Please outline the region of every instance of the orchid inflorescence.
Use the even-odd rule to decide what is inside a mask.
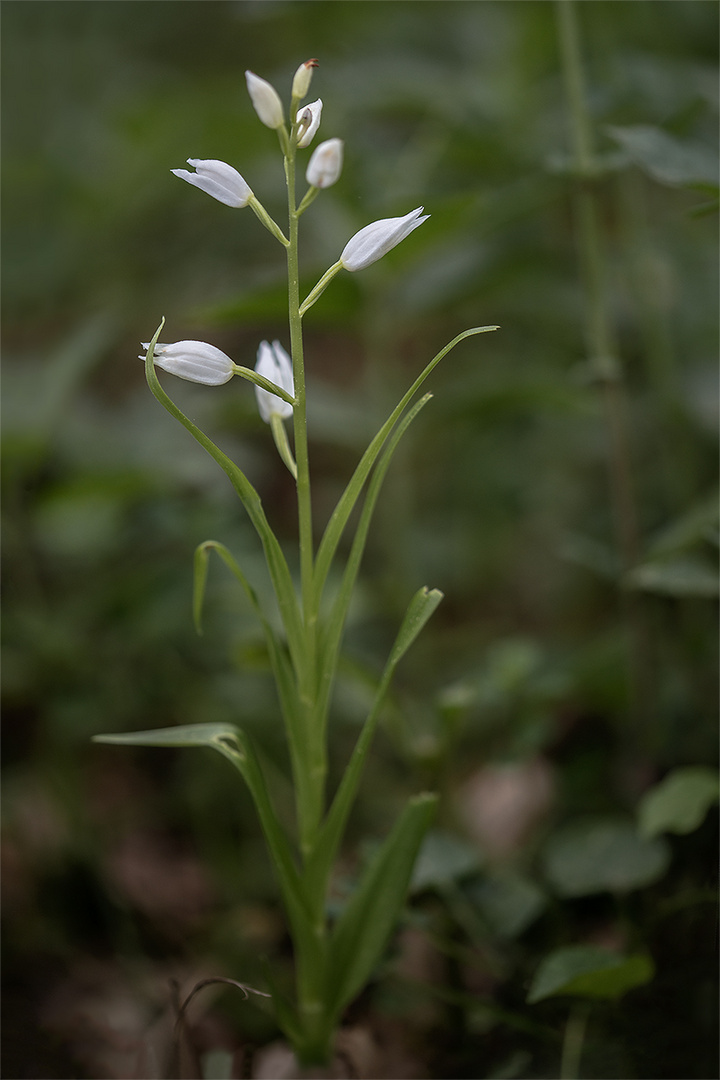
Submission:
[[[329,802],[326,791],[328,771],[327,728],[342,638],[375,504],[385,475],[400,440],[431,396],[415,397],[437,364],[461,340],[497,327],[476,327],[459,334],[428,363],[368,445],[315,546],[308,453],[303,318],[339,272],[364,270],[386,254],[428,219],[422,208],[367,224],[349,239],[339,256],[301,302],[299,289],[298,220],[317,196],[340,179],[344,143],[337,137],[321,142],[310,155],[305,174],[309,188],[297,204],[295,193],[297,152],[309,148],[320,127],[323,104],[320,98],[303,106],[318,61],[301,63],[293,78],[288,123],[280,96],[268,81],[246,71],[247,90],[260,121],[278,134],[288,189],[288,231],[284,233],[234,166],[215,159],[187,159],[192,170],[172,169],[175,175],[233,209],[249,208],[287,252],[289,353],[279,340],[261,341],[254,369],[239,365],[217,346],[194,340],[160,343],[163,320],[151,340],[143,344],[146,379],[154,396],[217,462],[231,481],[261,541],[277,609],[269,613],[227,547],[207,540],[196,550],[193,611],[199,633],[210,551],[215,551],[240,583],[263,628],[286,734],[295,795],[296,833],[289,832],[275,806],[257,752],[243,724],[204,723],[151,731],[97,736],[97,742],[152,746],[205,746],[216,750],[235,766],[250,790],[279,881],[294,947],[296,975],[296,1001],[291,1001],[270,970],[267,975],[279,1023],[303,1064],[324,1063],[331,1057],[334,1035],[345,1009],[372,976],[404,901],[415,857],[433,813],[435,796],[423,793],[411,798],[339,915],[332,919],[327,905],[331,876],[385,696],[397,665],[443,597],[439,590],[422,588],[413,596],[377,686],[375,697],[341,781]],[[279,454],[296,482],[299,544],[299,590],[258,494],[244,472],[169,398],[158,379],[156,368],[205,386],[221,386],[237,375],[254,383],[259,416],[269,425]],[[339,575],[330,573],[340,555],[340,541],[363,494],[353,540]],[[292,419],[293,450],[284,423]]]

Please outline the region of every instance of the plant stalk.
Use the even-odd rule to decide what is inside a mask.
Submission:
[[[601,240],[600,214],[595,183],[598,171],[594,154],[592,130],[588,109],[577,15],[574,0],[557,0],[556,6],[562,67],[570,115],[574,173],[576,178],[573,203],[579,253],[584,278],[586,322],[586,341],[590,362],[600,388],[608,439],[608,468],[610,493],[622,578],[639,562],[641,550],[637,506],[633,482],[626,398],[621,367],[608,311],[608,295],[605,260]],[[632,713],[635,720],[635,736],[643,729],[650,709],[647,644],[644,622],[637,595],[623,588],[623,605],[630,636],[629,675]]]

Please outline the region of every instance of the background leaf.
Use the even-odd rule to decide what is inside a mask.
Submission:
[[[608,819],[588,819],[574,822],[557,831],[546,844],[544,852],[544,874],[559,896],[578,897],[606,891],[620,893],[632,891],[657,881],[667,870],[670,859],[669,849],[662,840],[643,838],[630,822]]]
[[[645,984],[654,976],[654,966],[649,956],[639,955],[625,957],[591,946],[577,946],[557,950],[545,958],[535,974],[528,996],[528,1002],[533,1004],[552,996],[565,995],[590,998],[617,999],[633,988]]]
[[[638,807],[639,832],[646,837],[654,837],[666,832],[685,834],[692,832],[701,825],[709,808],[720,798],[720,776],[716,770],[700,766],[690,766],[674,770],[660,783],[645,793]]]

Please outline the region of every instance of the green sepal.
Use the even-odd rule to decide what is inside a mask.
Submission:
[[[328,974],[326,988],[327,1011],[336,1019],[369,980],[380,959],[404,903],[415,859],[424,835],[435,813],[437,795],[424,793],[410,799],[405,809],[372,861],[333,929],[328,950]]]

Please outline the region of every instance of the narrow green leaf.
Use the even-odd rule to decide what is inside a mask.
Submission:
[[[242,502],[261,540],[291,653],[297,671],[302,670],[304,663],[304,636],[297,598],[288,566],[279,543],[266,518],[258,493],[237,465],[175,405],[160,385],[153,362],[154,348],[164,325],[164,318],[154,335],[147,351],[145,368],[148,385],[155,398],[173,417],[179,421],[224,470]]]
[[[263,958],[264,973],[266,982],[270,989],[276,1018],[279,1025],[292,1044],[297,1045],[302,1038],[302,1032],[298,1016],[295,1008],[279,985],[277,975],[272,965],[267,958]]]
[[[535,975],[527,999],[528,1003],[533,1004],[552,996],[565,995],[596,999],[617,999],[633,988],[649,982],[654,977],[654,966],[650,957],[644,954],[638,954],[626,957],[592,946],[575,946],[557,950],[545,957]]]
[[[311,895],[316,891],[323,892],[358,788],[363,768],[379,719],[381,706],[388,689],[397,664],[443,596],[438,590],[421,589],[411,602],[380,680],[373,704],[358,739],[329,811],[324,822],[315,848],[306,869]],[[437,593],[437,599],[418,602],[418,597],[425,593]],[[409,623],[415,625],[415,631],[411,636],[407,628]],[[405,646],[399,649],[400,638],[405,639]],[[424,614],[420,622],[417,616]]]
[[[368,476],[390,432],[416,393],[440,361],[460,342],[468,337],[500,329],[493,325],[473,328],[458,335],[433,358],[406,393],[372,440],[338,502],[326,528],[318,550],[314,579],[314,593],[315,611],[319,608],[324,586],[334,555],[347,522]]]
[[[391,653],[389,662],[394,668],[413,643],[443,598],[443,594],[440,590],[423,587],[414,596],[407,611]]]
[[[373,859],[362,880],[334,927],[328,952],[327,1009],[337,1017],[362,988],[371,976],[381,956],[405,900],[414,862],[424,835],[434,814],[437,800],[435,795],[425,793],[411,799],[389,835]]]
[[[716,563],[697,555],[684,555],[648,562],[635,567],[626,575],[625,582],[629,588],[662,595],[677,597],[697,597],[711,599],[717,597],[720,592],[720,581]]]
[[[225,738],[234,739],[239,730],[233,725],[228,723],[207,723],[133,732],[95,735],[91,741],[98,743],[116,745],[130,745],[160,747],[188,747],[199,746],[217,748],[216,742]]]
[[[701,825],[709,808],[720,798],[720,777],[717,769],[699,766],[690,766],[674,770],[643,796],[638,809],[639,831],[645,837],[654,837],[665,832],[684,834],[690,833]]]
[[[199,622],[209,551],[214,549],[242,586],[263,628],[281,708],[285,723],[298,803],[299,818],[302,824],[313,799],[313,783],[309,763],[310,746],[305,713],[301,707],[297,685],[287,653],[262,610],[257,595],[228,549],[218,541],[204,541],[195,552],[195,583],[194,606],[196,626]]]
[[[195,551],[193,566],[193,621],[197,635],[202,635],[202,611],[208,572],[209,548],[213,544],[212,540],[198,545]]]
[[[227,547],[218,541],[208,540],[199,544],[195,551],[194,570],[193,611],[196,628],[201,634],[201,614],[207,575],[208,559],[211,550],[215,550],[225,564],[241,585],[254,611],[268,634],[272,635],[272,630],[267,622],[260,606],[256,592],[251,585]]]
[[[374,472],[368,488],[341,583],[326,624],[322,631],[320,676],[318,698],[318,715],[326,716],[345,622],[362,559],[373,514],[382,485],[397,445],[412,422],[431,397],[428,393],[415,404],[395,430]]]
[[[229,760],[242,775],[251,793],[278,875],[287,911],[296,936],[311,953],[315,939],[309,908],[288,839],[275,814],[255,749],[247,735],[234,725],[226,723],[208,723],[145,731],[94,736],[92,741],[105,744],[162,747],[206,747],[216,750]]]

